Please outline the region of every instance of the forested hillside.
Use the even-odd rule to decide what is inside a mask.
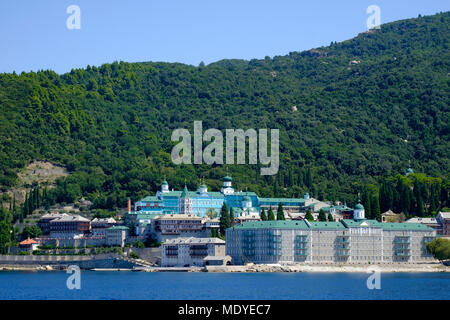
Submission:
[[[35,159],[47,160],[64,165],[72,174],[58,182],[58,188],[51,194],[56,202],[71,202],[83,195],[100,208],[112,208],[124,205],[129,195],[134,200],[158,189],[163,178],[168,180],[171,188],[182,188],[186,179],[189,189],[196,189],[202,176],[212,190],[220,189],[220,179],[227,172],[225,166],[177,166],[172,163],[170,153],[174,144],[169,139],[175,128],[186,128],[193,132],[193,120],[202,120],[204,130],[211,128],[263,128],[280,129],[280,170],[277,176],[260,176],[258,165],[235,165],[228,168],[237,189],[256,191],[261,196],[300,196],[307,190],[319,199],[354,201],[357,193],[384,184],[384,189],[397,173],[404,174],[410,162],[414,170],[437,178],[436,207],[448,205],[449,144],[449,83],[450,61],[449,39],[450,13],[441,14],[385,24],[378,30],[363,33],[350,40],[311,50],[260,60],[224,60],[208,65],[192,66],[173,63],[116,63],[74,70],[61,76],[52,71],[0,75],[0,187],[5,191],[17,184],[17,172]]]

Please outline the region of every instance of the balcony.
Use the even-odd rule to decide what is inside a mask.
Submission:
[[[281,243],[282,241],[281,237],[271,237],[267,239],[267,242],[270,243]]]
[[[241,246],[242,249],[249,250],[255,250],[255,244],[253,243],[243,243]]]
[[[253,250],[243,249],[242,252],[243,255],[246,256],[253,256],[255,255],[255,251]]]
[[[281,250],[275,249],[277,250],[269,250],[267,254],[269,256],[281,256]]]
[[[410,242],[408,238],[408,240],[400,239],[396,239],[392,242],[395,244],[409,244]]]
[[[408,252],[410,251],[404,251],[400,252],[395,252],[395,256],[398,257],[409,257],[412,255]]]
[[[267,248],[270,249],[281,249],[281,244],[279,243],[268,243]]]
[[[336,250],[336,255],[340,257],[346,257],[350,256],[350,250],[346,249],[340,249]]]
[[[298,256],[306,257],[308,254],[308,250],[306,249],[295,249],[295,255]]]
[[[341,244],[349,244],[351,242],[351,238],[348,236],[340,236],[342,237],[337,237],[336,239],[336,243]]]
[[[204,257],[208,255],[208,254],[207,250],[191,250],[190,253],[191,256],[196,257]]]
[[[297,244],[298,243],[306,243],[308,242],[308,238],[305,234],[305,236],[296,236],[295,241],[293,241]]]

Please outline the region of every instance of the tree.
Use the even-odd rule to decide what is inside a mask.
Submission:
[[[211,208],[209,208],[206,213],[206,216],[211,219],[214,219],[217,215],[217,213],[215,209]]]
[[[438,238],[426,244],[427,251],[431,253],[437,260],[442,261],[450,259],[450,240],[442,238]]]
[[[3,208],[3,206],[0,206],[0,254],[4,254],[7,253],[7,249],[10,245],[11,243],[12,227],[12,216],[11,212]]]
[[[325,211],[322,209],[320,209],[318,217],[319,222],[320,221],[327,221],[327,219]]]
[[[211,236],[211,238],[215,238],[219,236],[218,233],[218,232],[217,228],[211,228],[210,238]]]
[[[334,219],[332,214],[330,212],[328,215],[328,221],[330,222],[334,222]]]
[[[285,220],[285,217],[283,207],[281,202],[278,203],[277,214],[277,218],[275,219],[280,220]]]
[[[234,226],[236,222],[235,223],[235,219],[233,209],[234,208],[230,207],[230,213],[229,211],[230,219],[230,226]]]
[[[375,219],[381,222],[381,217],[380,204],[378,194],[374,194],[372,197],[371,203],[372,207],[371,206],[372,218]]]
[[[158,239],[156,239],[150,234],[145,241],[145,246],[148,247],[159,247],[161,243],[156,240]]]
[[[23,239],[34,238],[38,237],[42,234],[42,230],[38,227],[34,225],[32,226],[25,226],[21,234],[21,238]]]
[[[261,220],[263,221],[267,221],[268,219],[267,215],[264,209],[262,209],[261,212]]]
[[[0,254],[6,254],[7,252],[7,247],[8,247],[11,240],[11,226],[7,222],[3,220],[4,221],[0,221]]]
[[[306,212],[305,219],[309,221],[314,221],[314,219],[313,215],[312,215],[310,210],[309,210]]]
[[[271,207],[270,206],[268,213],[268,220],[271,221],[275,220],[275,216],[273,211]]]
[[[142,242],[138,240],[137,242],[136,240],[133,244],[133,247],[138,248],[145,248],[145,244]]]
[[[379,194],[380,204],[380,209],[383,213],[391,209],[394,209],[393,205],[394,201],[394,197],[393,192],[391,185],[387,182],[383,181],[381,185]]]
[[[220,224],[219,222],[220,229],[220,233],[223,237],[225,234],[225,230],[231,227],[231,223],[229,214],[227,206],[225,202],[224,201],[220,214]]]

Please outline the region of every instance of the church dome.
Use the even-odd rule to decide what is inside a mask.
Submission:
[[[364,208],[364,206],[360,203],[359,203],[355,205],[354,209],[361,210],[365,209]]]
[[[223,181],[230,181],[231,183],[232,179],[231,177],[227,175],[228,176],[223,177],[222,180]]]

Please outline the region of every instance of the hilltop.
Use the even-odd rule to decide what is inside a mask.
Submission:
[[[226,174],[226,168],[221,166],[176,166],[170,161],[171,132],[178,127],[192,130],[193,120],[203,120],[203,128],[276,128],[280,129],[280,170],[277,176],[260,176],[258,166],[230,166],[229,171],[238,189],[254,191],[263,196],[299,196],[308,191],[320,199],[353,201],[362,185],[378,182],[381,178],[405,172],[410,162],[415,171],[448,180],[449,167],[449,37],[450,13],[446,13],[383,24],[381,29],[362,33],[350,40],[302,52],[258,60],[224,60],[208,65],[195,67],[177,63],[135,63],[117,62],[96,67],[90,66],[61,75],[49,70],[28,73],[0,75],[0,185],[3,192],[19,184],[18,172],[35,160],[41,159],[62,165],[71,173],[59,185],[62,191],[55,195],[55,201],[71,203],[83,195],[100,208],[124,207],[127,195],[134,200],[158,189],[160,180],[167,179],[174,188],[181,189],[186,179],[189,189],[196,189],[202,176],[213,191],[220,188],[218,178]]]

